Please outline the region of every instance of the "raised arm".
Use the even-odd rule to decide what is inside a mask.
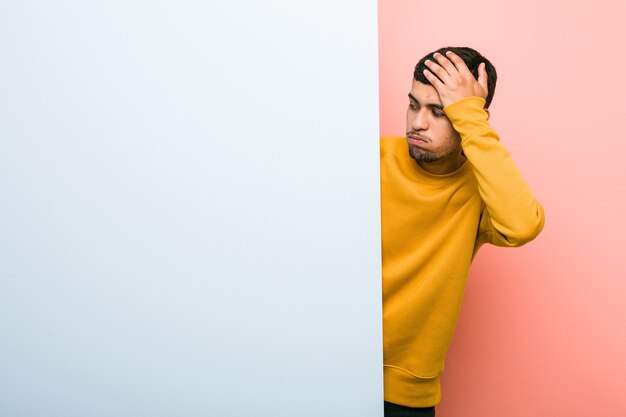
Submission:
[[[519,246],[535,238],[542,229],[544,222],[544,211],[526,184],[508,152],[500,142],[497,134],[488,122],[488,114],[484,108],[488,87],[484,64],[480,64],[478,80],[474,78],[462,59],[449,51],[446,58],[440,54],[434,55],[438,63],[430,62],[425,63],[430,70],[425,70],[424,75],[438,92],[445,112],[456,131],[460,134],[463,151],[474,171],[478,184],[478,190],[485,204],[481,220],[478,243],[488,242],[501,246]]]

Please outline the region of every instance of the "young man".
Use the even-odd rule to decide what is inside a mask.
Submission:
[[[488,110],[496,85],[496,70],[488,60],[471,48],[447,47],[429,54],[416,65],[409,97],[406,137],[381,138],[382,240],[385,409],[385,416],[435,416],[434,407],[440,400],[440,376],[458,315],[470,263],[483,242],[508,247],[520,246],[538,236],[544,224],[543,210],[525,183],[507,151],[488,122]]]

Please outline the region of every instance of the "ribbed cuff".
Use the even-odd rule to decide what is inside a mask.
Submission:
[[[416,377],[410,373],[398,368],[384,366],[384,400],[393,403],[410,407],[429,407],[437,405],[441,400],[440,376],[432,378],[420,378]]]
[[[485,100],[477,96],[472,96],[457,101],[445,107],[444,111],[456,131],[460,134],[462,139],[464,139],[472,135],[481,133],[491,128],[488,122],[488,114],[484,111]]]

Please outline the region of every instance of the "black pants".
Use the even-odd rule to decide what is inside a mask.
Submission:
[[[384,401],[384,417],[435,417],[435,407],[417,408],[408,407]]]

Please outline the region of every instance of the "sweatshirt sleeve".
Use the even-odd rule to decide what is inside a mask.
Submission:
[[[476,250],[483,243],[491,243],[495,245],[509,247],[520,246],[534,239],[542,230],[544,223],[544,212],[542,207],[534,197],[505,147],[501,144],[497,133],[488,123],[488,118],[484,108],[485,100],[479,97],[468,97],[446,106],[444,110],[456,131],[460,134],[463,151],[475,174],[480,195],[484,203],[478,232]]]

